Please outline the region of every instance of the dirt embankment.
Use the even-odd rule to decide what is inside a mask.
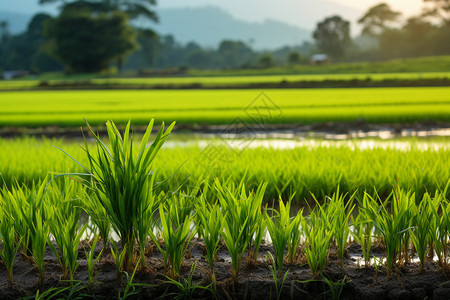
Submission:
[[[262,134],[289,133],[295,136],[299,136],[320,137],[325,134],[350,134],[356,132],[371,132],[373,137],[378,132],[390,132],[395,136],[401,137],[412,132],[430,132],[443,129],[450,129],[450,123],[435,121],[427,121],[411,123],[370,123],[363,120],[357,120],[348,122],[324,122],[312,124],[297,124],[293,123],[283,124],[250,124],[244,124],[251,134]],[[85,136],[90,136],[89,131],[85,128],[81,131],[79,127],[42,126],[44,127],[0,127],[0,138],[11,138],[25,136],[29,136],[55,138],[66,138],[83,139],[83,131]],[[174,129],[174,133],[188,134],[213,135],[225,134],[239,124],[212,125],[208,124],[178,124]],[[93,126],[95,132],[99,133],[100,136],[106,136],[107,134],[105,126]],[[133,131],[138,134],[143,134],[147,127],[145,126],[133,126]],[[156,130],[160,128],[155,126]]]

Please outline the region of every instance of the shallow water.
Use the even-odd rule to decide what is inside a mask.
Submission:
[[[376,139],[372,138],[362,139],[350,139],[336,140],[328,139],[294,138],[222,138],[204,138],[188,140],[174,140],[166,141],[164,147],[169,148],[196,146],[204,148],[211,144],[218,146],[225,146],[236,149],[242,150],[247,148],[251,149],[258,148],[271,148],[275,149],[286,150],[304,147],[310,148],[327,147],[347,147],[353,150],[392,149],[404,151],[408,151],[412,149],[418,149],[424,151],[432,150],[436,151],[449,149],[450,145],[450,140],[431,140],[418,138],[414,139]]]

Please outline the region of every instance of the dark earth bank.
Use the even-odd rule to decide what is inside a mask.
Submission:
[[[371,136],[375,136],[382,131],[384,132],[388,131],[394,136],[400,137],[413,135],[418,132],[430,133],[433,136],[433,131],[440,130],[450,130],[450,123],[437,121],[420,121],[412,123],[370,123],[361,119],[359,120],[344,122],[321,122],[313,124],[290,123],[288,124],[254,124],[250,123],[240,124],[232,122],[228,124],[219,125],[205,124],[177,124],[174,129],[173,133],[182,134],[217,135],[226,135],[232,133],[244,138],[249,136],[253,138],[266,135],[270,136],[280,134],[286,135],[287,134],[293,137],[315,137],[320,138],[327,134],[347,134],[351,138],[351,134],[358,133],[371,133]],[[54,138],[83,139],[83,134],[88,137],[90,134],[87,128],[79,128],[86,124],[81,123],[72,127],[47,126],[35,127],[23,127],[19,126],[9,127],[0,127],[0,138],[10,138],[28,136]],[[106,126],[93,126],[94,131],[101,136],[107,136]],[[134,133],[143,134],[148,126],[133,126]],[[154,129],[159,129],[157,125]]]

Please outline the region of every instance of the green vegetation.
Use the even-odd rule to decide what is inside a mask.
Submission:
[[[127,125],[123,137],[113,122],[108,122],[107,127],[110,145],[110,150],[94,132],[87,122],[95,141],[96,151],[90,151],[87,141],[84,148],[89,164],[85,166],[80,165],[85,173],[71,173],[67,175],[87,176],[84,181],[87,187],[94,192],[96,199],[105,209],[112,226],[120,238],[122,246],[126,249],[125,264],[126,270],[131,271],[131,262],[136,239],[142,236],[140,229],[149,227],[140,224],[150,222],[152,220],[145,218],[147,210],[152,208],[153,198],[152,190],[153,186],[153,178],[149,174],[154,159],[170,133],[175,123],[171,124],[165,132],[163,123],[153,143],[148,147],[149,140],[153,126],[154,119],[152,119],[147,128],[136,154],[133,150],[133,145],[130,140],[130,121]]]
[[[324,276],[332,251],[337,251],[341,264],[351,233],[366,251],[370,251],[365,238],[381,241],[385,247],[387,279],[407,263],[414,245],[422,264],[426,259],[423,252],[435,253],[442,268],[447,268],[448,258],[447,250],[450,203],[448,199],[448,168],[433,168],[429,159],[440,167],[448,161],[449,149],[422,150],[414,148],[408,152],[389,149],[359,150],[346,147],[324,147],[289,150],[259,149],[244,151],[235,158],[247,160],[246,169],[239,173],[237,168],[230,168],[231,175],[208,180],[204,173],[194,181],[195,185],[180,185],[180,177],[171,184],[168,179],[181,175],[169,169],[177,164],[176,160],[181,154],[192,156],[197,147],[182,149],[165,149],[158,153],[173,126],[165,130],[161,127],[152,144],[148,145],[153,121],[151,121],[138,147],[132,140],[129,122],[122,135],[114,123],[108,122],[108,146],[92,132],[94,141],[78,151],[85,157],[78,162],[75,154],[64,159],[85,172],[72,170],[64,176],[47,177],[30,187],[17,183],[0,191],[0,224],[2,259],[7,265],[10,282],[14,281],[12,270],[15,252],[21,245],[23,257],[31,257],[38,270],[40,285],[45,281],[45,252],[50,247],[62,267],[62,275],[73,279],[79,263],[78,250],[82,235],[91,220],[105,212],[94,213],[95,207],[103,207],[106,211],[108,223],[120,241],[112,240],[112,248],[106,246],[115,261],[118,280],[124,267],[130,271],[123,294],[139,292],[133,279],[142,260],[149,256],[142,241],[152,240],[161,254],[171,283],[184,289],[192,286],[192,267],[188,284],[176,285],[191,240],[197,232],[207,247],[207,264],[212,268],[217,247],[222,241],[231,259],[231,278],[234,283],[239,281],[238,275],[247,251],[247,266],[258,264],[258,249],[267,227],[274,246],[270,250],[272,265],[265,264],[271,270],[276,286],[276,295],[280,297],[288,272],[278,281],[277,269],[282,273],[286,249],[292,269],[297,264],[292,258],[297,250],[308,264],[312,277]],[[288,191],[269,184],[286,184],[283,173],[268,174],[251,168],[259,164],[263,168],[272,170],[271,165],[286,169],[280,162],[284,160],[290,164],[298,157],[315,154],[325,161],[327,154],[345,160],[345,165],[351,165],[350,161],[356,161],[349,174],[366,176],[357,178],[355,186],[348,185],[351,179],[341,172],[336,172],[334,180],[330,160],[323,171],[323,181],[303,186],[309,193],[318,184],[322,184],[307,214],[292,208],[294,193],[304,196],[299,186],[291,186]],[[385,187],[367,176],[380,173],[382,169],[392,172],[400,170],[396,187]],[[94,258],[94,252],[86,250],[88,266],[88,290],[95,282],[94,266],[103,250]],[[273,207],[272,218],[267,214],[268,208],[264,206],[264,199],[274,199],[274,190],[280,198],[279,208]],[[8,143],[44,144],[55,142],[18,139]],[[99,228],[92,221],[90,229],[96,237],[91,247],[97,245]],[[316,170],[303,162],[302,168],[296,166],[290,170],[303,170],[310,174]],[[361,224],[367,224],[376,229],[367,236]],[[347,193],[352,190],[369,191],[371,187],[379,191],[371,193]],[[419,179],[419,183],[402,182],[403,177]],[[87,198],[100,204],[86,209]],[[432,218],[425,220],[415,214],[421,211]],[[410,163],[419,170],[402,168],[402,164]],[[354,203],[358,204],[362,217],[356,216]],[[442,181],[433,185],[430,179],[435,176]],[[63,147],[69,154],[74,148],[68,144]],[[87,212],[87,220],[81,218],[81,208]],[[435,193],[421,192],[420,185]],[[319,159],[305,158],[317,165]],[[372,161],[373,157],[378,158],[380,167]],[[161,225],[155,234],[154,222]],[[290,253],[290,245],[296,245],[294,253]],[[367,187],[361,186],[361,180],[367,180]],[[288,178],[298,178],[292,172]],[[143,218],[152,225],[141,223]],[[298,239],[299,235],[305,238],[301,243]],[[325,189],[324,183],[330,184],[329,189]],[[359,168],[362,174],[353,174]],[[6,230],[5,224],[14,229]],[[213,291],[207,286],[204,291]],[[346,170],[340,166],[335,170]]]
[[[284,253],[286,248],[290,242],[291,237],[294,235],[294,232],[298,232],[300,225],[302,215],[297,213],[297,216],[291,220],[290,216],[291,208],[291,200],[285,205],[281,199],[279,202],[279,212],[275,211],[276,215],[269,217],[266,210],[265,218],[266,218],[265,222],[273,245],[276,259],[276,263],[278,270],[282,270],[285,253]],[[289,253],[289,257],[295,256],[295,253],[293,254]]]
[[[0,126],[82,126],[81,117],[89,118],[92,125],[104,124],[107,117],[124,122],[131,117],[134,125],[146,125],[148,119],[155,115],[164,120],[175,120],[184,124],[229,124],[237,121],[251,123],[255,122],[254,118],[271,112],[263,121],[267,124],[294,123],[304,124],[321,122],[362,120],[375,123],[386,122],[395,123],[433,120],[438,121],[450,121],[450,88],[390,88],[368,89],[334,89],[324,90],[316,89],[268,90],[263,94],[256,90],[244,90],[134,91],[77,91],[5,92],[0,99],[1,113]]]
[[[450,175],[450,170],[445,167],[450,158],[450,151],[446,146],[448,139],[427,142],[407,139],[401,142],[384,144],[385,150],[381,147],[359,149],[361,142],[345,142],[307,143],[295,149],[282,149],[248,148],[239,153],[231,149],[222,141],[216,141],[216,147],[210,146],[203,148],[196,145],[188,145],[183,148],[167,148],[154,160],[155,182],[164,182],[159,186],[170,191],[177,190],[179,184],[187,179],[187,186],[195,187],[203,180],[214,182],[210,176],[217,176],[220,180],[238,182],[247,174],[246,188],[252,189],[267,180],[268,184],[265,196],[265,201],[271,201],[281,195],[285,201],[295,191],[294,200],[310,199],[310,191],[320,198],[326,195],[332,195],[339,184],[342,193],[352,194],[357,190],[372,193],[374,186],[380,195],[388,195],[395,184],[405,189],[413,189],[417,195],[422,195],[427,191],[432,194],[438,189],[444,188]],[[53,139],[15,138],[17,139],[0,139],[0,172],[9,187],[17,180],[29,185],[43,179],[51,172],[66,173],[83,171],[80,166],[66,157],[57,147],[61,148],[84,165],[88,164],[84,151],[73,141],[69,142]],[[85,210],[92,216],[94,222],[101,230],[102,237],[107,238],[108,234],[106,211],[95,207],[95,201],[83,201]],[[208,150],[214,152],[216,160],[207,155]]]

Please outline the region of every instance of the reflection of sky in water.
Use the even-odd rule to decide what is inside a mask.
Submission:
[[[255,133],[248,135],[229,135],[223,136],[212,134],[198,134],[197,139],[180,141],[180,140],[166,141],[164,147],[168,148],[185,147],[195,145],[201,147],[205,147],[212,142],[219,146],[221,145],[239,149],[248,148],[257,148],[292,149],[300,147],[306,147],[310,148],[321,147],[348,147],[353,150],[355,149],[366,150],[378,148],[385,149],[393,149],[407,151],[413,148],[425,151],[430,150],[449,149],[450,143],[444,141],[430,141],[418,138],[435,137],[450,137],[450,129],[435,129],[437,130],[419,131],[404,131],[400,134],[390,131],[355,132],[347,134],[319,133],[311,133],[297,134],[285,132]],[[408,140],[410,139],[400,140],[409,137],[417,137],[418,139]]]

